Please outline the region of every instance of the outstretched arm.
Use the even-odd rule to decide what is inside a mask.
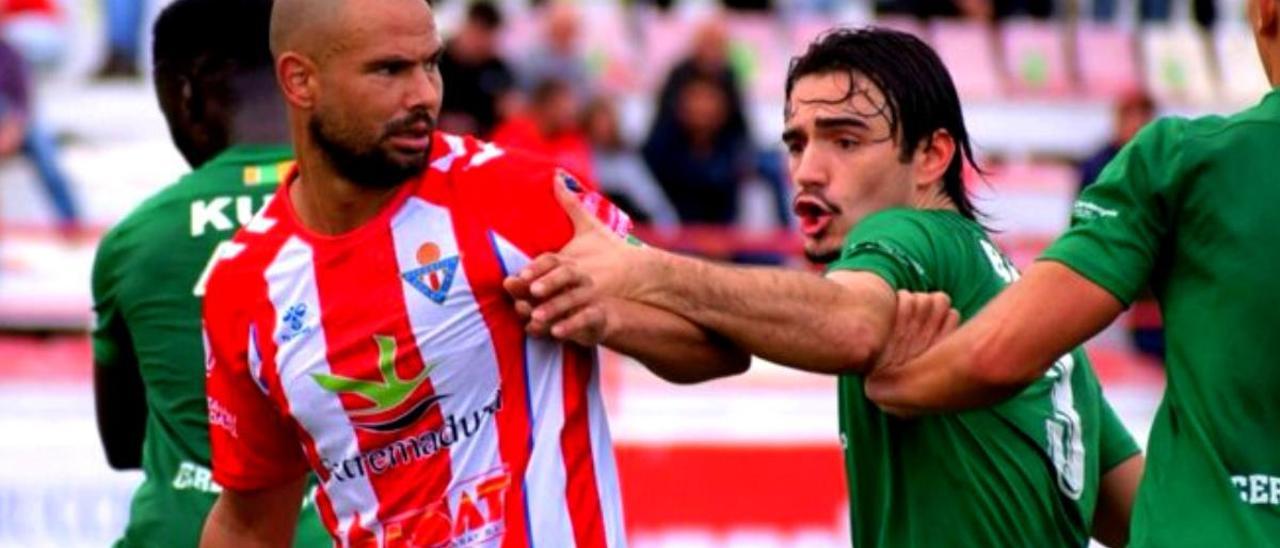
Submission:
[[[1064,265],[1048,260],[1031,265],[1024,276],[991,301],[976,317],[918,357],[898,365],[878,369],[868,377],[865,387],[868,397],[883,408],[902,414],[914,414],[952,411],[992,405],[1015,395],[1044,374],[1054,361],[1110,324],[1123,311],[1123,306],[1113,295]]]

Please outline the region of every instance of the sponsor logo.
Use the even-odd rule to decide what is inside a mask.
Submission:
[[[374,340],[378,348],[378,358],[380,382],[319,373],[312,374],[313,379],[325,390],[337,394],[350,394],[368,402],[371,406],[347,412],[352,424],[362,429],[385,433],[397,431],[415,423],[448,394],[428,394],[426,381],[436,365],[428,363],[418,375],[409,379],[401,378],[396,369],[397,343],[393,337],[375,335]]]
[[[1116,210],[1104,208],[1093,203],[1081,200],[1076,203],[1073,209],[1073,215],[1079,220],[1092,220],[1100,218],[1113,218],[1119,216]]]
[[[192,490],[215,494],[222,492],[222,487],[213,481],[211,469],[189,461],[182,461],[172,483],[172,488],[176,491]]]
[[[428,458],[478,434],[501,408],[501,390],[497,390],[491,401],[482,407],[459,416],[451,414],[446,416],[441,426],[420,434],[399,439],[377,449],[361,453],[353,457],[336,462],[321,458],[321,465],[330,472],[330,481],[343,482],[372,475],[379,475],[397,467],[414,463]]]
[[[288,308],[281,318],[280,338],[281,343],[285,343],[304,335],[314,330],[315,326],[311,325],[309,314],[309,306],[305,303],[297,303]]]
[[[438,245],[429,242],[422,245],[418,250],[415,258],[420,267],[402,273],[402,278],[413,288],[437,304],[444,305],[458,268],[460,260],[457,255],[441,259],[441,251]]]
[[[238,438],[237,423],[237,416],[228,410],[217,400],[211,397],[207,397],[207,402],[209,422],[212,427],[221,428],[226,431],[234,438]]]
[[[455,483],[448,497],[418,512],[411,513],[384,524],[388,544],[440,548],[456,548],[483,545],[502,539],[505,532],[504,523],[506,493],[512,486],[511,475],[505,469],[495,469],[480,476]],[[455,501],[457,510],[451,515],[448,504]]]
[[[1241,500],[1247,504],[1259,506],[1273,506],[1280,507],[1280,477],[1261,474],[1254,474],[1250,475],[1235,475],[1231,477],[1232,484],[1238,489]]]

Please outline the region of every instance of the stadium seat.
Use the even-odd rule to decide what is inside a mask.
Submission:
[[[1075,47],[1082,92],[1089,97],[1109,101],[1122,94],[1141,87],[1141,77],[1133,32],[1118,26],[1083,23],[1078,26]]]
[[[767,16],[736,14],[725,17],[730,37],[730,51],[731,61],[743,85],[748,97],[754,100],[782,100],[788,57],[784,31],[773,18]]]
[[[1046,243],[1067,228],[1071,205],[1077,193],[1077,175],[1074,168],[1066,163],[1016,161],[987,167],[986,183],[970,184],[971,190],[981,197],[977,205],[987,216],[986,222],[990,228],[996,229],[1015,263],[1023,267],[1038,254]]]
[[[998,71],[992,33],[985,24],[956,21],[938,21],[931,24],[930,31],[934,46],[950,71],[962,100],[993,100],[1003,95],[1003,85]]]
[[[1066,50],[1064,43],[1066,36],[1061,26],[1055,23],[1030,20],[1017,20],[1004,23],[1000,31],[1004,55],[1004,65],[1012,93],[1023,95],[1061,97],[1071,94],[1075,89],[1068,68]]]
[[[641,81],[640,49],[632,34],[633,29],[628,24],[623,8],[616,3],[583,3],[582,8],[584,24],[583,33],[583,49],[592,78],[596,80],[604,92],[611,94],[619,94],[635,91]]]
[[[643,49],[639,57],[642,61],[643,76],[640,82],[641,90],[647,93],[656,93],[672,68],[688,51],[690,40],[697,25],[697,20],[675,14],[664,14],[654,11],[641,13],[643,44]]]
[[[1221,70],[1223,99],[1235,105],[1244,106],[1253,104],[1271,88],[1259,60],[1255,43],[1247,27],[1233,26],[1222,29],[1217,33],[1215,42],[1219,66]]]
[[[1183,105],[1206,105],[1215,100],[1215,88],[1203,34],[1195,28],[1184,25],[1171,26],[1149,26],[1141,30],[1146,80],[1152,93],[1161,103]]]

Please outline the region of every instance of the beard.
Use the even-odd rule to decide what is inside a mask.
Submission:
[[[430,152],[430,148],[422,154],[399,160],[383,145],[394,136],[411,133],[414,125],[426,123],[428,136],[435,130],[436,121],[424,107],[414,110],[404,117],[390,122],[385,126],[380,136],[371,143],[363,142],[351,131],[341,125],[329,122],[326,117],[317,111],[308,124],[309,134],[338,174],[359,187],[370,189],[389,189],[400,185],[425,170]]]

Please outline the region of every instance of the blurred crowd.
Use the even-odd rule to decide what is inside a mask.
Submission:
[[[672,38],[686,44],[672,67],[653,86],[653,112],[642,135],[623,131],[621,99],[600,83],[582,46],[585,22],[581,3],[531,1],[537,21],[532,47],[504,56],[503,38],[511,29],[509,2],[436,0],[436,4],[452,4],[466,15],[451,25],[441,69],[448,88],[439,127],[449,132],[472,133],[507,146],[545,154],[597,184],[641,223],[667,230],[679,226],[733,226],[741,220],[744,188],[764,189],[773,225],[787,227],[790,216],[784,159],[775,143],[756,142],[740,64],[735,63],[727,30],[719,17],[708,16],[687,35]],[[32,78],[57,66],[66,49],[68,31],[57,0],[0,0],[0,161],[29,160],[66,230],[74,230],[80,221],[76,202],[58,159],[56,140],[31,105]],[[959,17],[991,21],[1016,16],[1042,17],[1079,16],[1101,20],[1168,20],[1177,12],[1210,26],[1224,7],[1207,0],[870,0],[862,4],[880,17]],[[102,0],[105,45],[93,79],[140,79],[146,0]],[[724,9],[833,15],[851,4],[834,0],[722,0]],[[630,6],[651,4],[660,9],[674,9],[670,0],[635,0]],[[771,261],[777,258],[729,254],[728,258]],[[1100,159],[1090,158],[1084,168],[1096,172]],[[1221,0],[1222,5],[1238,7],[1239,1]]]

